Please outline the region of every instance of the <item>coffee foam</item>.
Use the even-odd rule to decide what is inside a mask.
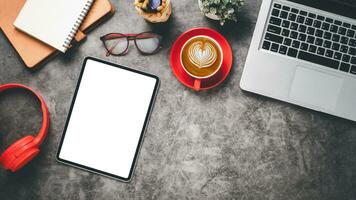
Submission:
[[[213,39],[207,36],[197,36],[188,40],[184,45],[181,51],[181,62],[186,72],[192,76],[199,78],[205,78],[211,76],[217,72],[221,66],[223,57],[221,48],[217,42]]]
[[[213,64],[214,64],[217,58],[217,52],[213,45],[210,42],[206,41],[205,43],[201,41],[198,41],[191,44],[188,51],[188,57],[190,62],[194,65],[199,68],[204,68],[209,67]]]

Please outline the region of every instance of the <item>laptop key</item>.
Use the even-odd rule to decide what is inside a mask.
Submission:
[[[330,48],[332,44],[330,41],[325,40],[323,44],[323,47],[326,48]]]
[[[342,22],[338,20],[335,20],[334,23],[335,24],[340,26],[341,24],[342,26]]]
[[[354,48],[350,47],[349,50],[348,54],[353,55],[351,56],[355,56],[356,54],[356,48]]]
[[[350,73],[352,74],[356,74],[356,65],[352,65],[351,68]]]
[[[340,27],[338,31],[338,34],[345,35],[346,33],[346,28],[342,27]]]
[[[303,51],[299,51],[298,58],[303,60],[308,61],[313,63],[318,64],[329,67],[334,69],[338,69],[340,63],[339,62],[332,59],[326,58],[326,57],[313,54]]]
[[[288,29],[283,29],[282,32],[282,36],[288,37],[290,32]]]
[[[300,15],[307,16],[307,12],[306,11],[302,11],[301,9],[300,14]]]
[[[292,40],[288,38],[285,38],[283,44],[287,46],[290,46],[292,42]]]
[[[292,43],[292,47],[297,48],[298,49],[300,45],[300,42],[296,40],[295,39]]]
[[[330,32],[324,32],[323,38],[327,40],[330,40],[332,35]]]
[[[271,14],[273,15],[271,16],[275,16],[278,17],[280,12],[279,10],[275,9],[273,9]]]
[[[330,24],[325,22],[322,24],[322,29],[326,31],[328,31],[330,27]]]
[[[315,33],[315,29],[311,27],[308,27],[307,32],[307,34],[312,35],[316,34]]]
[[[283,6],[282,9],[286,11],[290,11],[290,7],[286,6]]]
[[[293,8],[291,10],[292,13],[298,14],[300,12],[298,11],[300,10]]]
[[[336,34],[333,34],[332,39],[332,41],[337,42],[339,42],[340,38],[340,36]]]
[[[310,44],[314,44],[315,39],[316,38],[312,36],[308,36],[306,41]]]
[[[341,58],[342,54],[338,52],[335,52],[333,58],[336,60],[341,60]]]
[[[298,37],[298,33],[294,31],[292,31],[290,35],[291,38],[293,39],[297,39]]]
[[[347,32],[347,36],[350,37],[354,37],[355,35],[355,31],[349,29]]]
[[[344,72],[349,72],[350,68],[350,64],[342,62],[340,65],[340,70]]]
[[[315,36],[320,37],[324,36],[323,35],[323,31],[319,29],[317,30],[316,31]]]
[[[290,13],[288,17],[288,20],[293,21],[297,20],[296,19],[296,14]]]
[[[329,23],[333,23],[334,20],[330,18],[328,18],[328,17],[324,20]]]
[[[306,32],[306,28],[308,28],[304,25],[300,25],[298,29],[299,32],[304,33]]]
[[[346,28],[350,28],[351,26],[351,24],[344,22],[342,26]]]
[[[323,56],[325,53],[325,49],[321,47],[320,46],[317,50],[317,54]]]
[[[315,45],[309,45],[309,47],[308,52],[315,53],[317,48]]]
[[[298,37],[298,41],[299,40],[303,42],[306,41],[306,36],[307,38],[306,34],[300,33]]]
[[[292,24],[291,22],[290,29],[293,30],[297,30],[298,28],[298,24],[293,22]]]
[[[290,22],[286,20],[283,20],[282,25],[282,27],[287,28],[289,28],[290,24]]]
[[[279,27],[273,25],[269,25],[267,29],[268,32],[274,33],[279,35],[281,33],[282,29]]]
[[[328,58],[332,58],[333,57],[333,53],[335,53],[331,50],[326,50],[325,56],[330,57]]]
[[[337,43],[333,43],[332,46],[332,50],[337,51],[339,50],[340,46],[341,45]]]
[[[288,54],[286,55],[293,57],[297,57],[298,51],[297,49],[289,48],[288,50]]]
[[[288,13],[284,11],[281,11],[280,13],[280,17],[284,19],[287,19],[288,15]]]
[[[266,33],[265,38],[265,39],[273,42],[280,43],[280,45],[283,41],[283,37],[282,36],[274,35],[276,34]]]
[[[313,19],[312,18],[308,18],[305,20],[305,24],[309,26],[311,26],[313,23]]]
[[[280,9],[281,8],[281,4],[276,3],[275,2],[274,7]]]
[[[279,45],[275,43],[272,43],[271,48],[270,50],[274,52],[277,52],[279,48]]]
[[[280,26],[281,25],[281,21],[283,20],[280,19],[275,17],[271,17],[269,22],[274,25]]]
[[[284,56],[287,52],[287,48],[288,50],[287,46],[282,46],[284,45],[280,46],[279,53],[283,54]]]
[[[317,18],[319,20],[324,21],[325,19],[326,18],[320,15],[318,15]]]
[[[342,53],[347,53],[348,51],[348,46],[344,45],[341,45],[340,50]]]
[[[267,41],[264,41],[262,47],[263,49],[268,50],[269,50],[270,46],[271,46],[271,42]]]
[[[349,45],[352,47],[356,47],[356,40],[354,39],[350,39],[349,41]]]
[[[322,46],[323,42],[323,39],[317,38],[315,42],[315,45]]]
[[[318,28],[322,27],[321,26],[321,21],[315,20],[313,24],[313,27]]]
[[[316,18],[316,14],[312,13],[310,13],[309,12],[308,17],[312,18]]]
[[[356,65],[356,57],[352,57],[351,60],[351,64],[352,64]]]
[[[350,39],[346,38],[348,37],[342,36],[340,40],[341,43],[344,44],[348,44],[348,40]]]
[[[297,22],[303,24],[304,23],[305,17],[300,15],[297,17]]]
[[[301,43],[300,49],[301,49],[305,51],[309,50],[308,49],[308,44],[306,43]]]
[[[348,62],[350,61],[351,57],[351,56],[344,54],[342,57],[342,61],[345,62],[349,63]]]
[[[336,33],[338,32],[338,27],[335,25],[331,25],[330,30],[331,32]]]

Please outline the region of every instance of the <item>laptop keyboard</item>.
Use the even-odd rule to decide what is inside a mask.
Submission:
[[[284,5],[280,3],[274,3],[268,18],[267,28],[262,45],[262,49],[278,53],[287,56],[307,61],[355,75],[356,75],[356,25],[314,13]]]

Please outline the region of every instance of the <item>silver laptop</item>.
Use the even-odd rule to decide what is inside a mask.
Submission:
[[[241,80],[240,87],[244,90],[263,95],[284,101],[351,120],[356,122],[356,0],[263,0]]]

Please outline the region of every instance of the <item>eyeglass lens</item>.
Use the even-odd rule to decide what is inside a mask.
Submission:
[[[107,37],[106,37],[104,42],[107,49],[109,55],[111,54],[116,55],[124,54],[128,47],[128,41],[127,37],[121,34],[114,34]]]
[[[161,36],[158,35],[153,33],[142,33],[136,36],[136,45],[139,50],[147,54],[154,53],[159,47]]]

